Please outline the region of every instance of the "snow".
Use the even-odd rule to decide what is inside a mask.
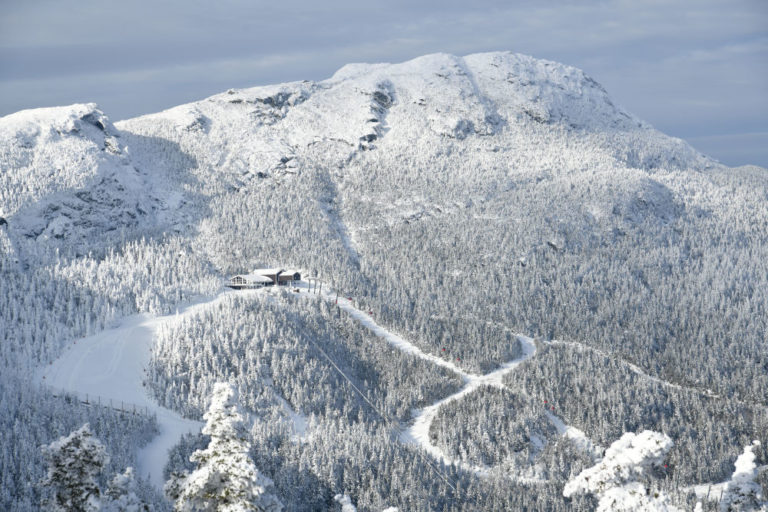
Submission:
[[[401,433],[400,440],[407,444],[417,444],[435,458],[447,464],[453,464],[482,476],[488,474],[489,468],[476,466],[449,459],[440,449],[432,444],[429,437],[430,426],[440,407],[453,401],[458,400],[484,386],[504,387],[503,379],[506,374],[516,369],[520,364],[534,355],[536,350],[532,339],[521,335],[516,336],[522,345],[523,354],[519,357],[503,364],[497,369],[485,375],[478,375],[467,372],[457,366],[451,361],[447,361],[431,354],[426,353],[411,342],[379,325],[371,316],[355,307],[353,300],[339,296],[338,300],[333,290],[326,290],[321,294],[325,300],[337,302],[338,306],[345,311],[362,325],[397,349],[453,371],[463,378],[465,385],[456,393],[438,401],[428,407],[415,411],[412,425]],[[539,483],[519,475],[517,479],[529,483]],[[581,433],[586,445],[590,441]],[[581,431],[572,428],[574,433]]]
[[[628,361],[621,360],[621,363],[629,370],[644,379],[664,387],[692,392],[709,397],[716,397],[720,396],[708,390],[702,391],[701,389],[682,385],[670,382],[648,374],[640,367]],[[568,341],[553,340],[544,342],[553,345],[562,345],[572,347],[581,351],[588,350],[609,358],[616,357],[598,348],[580,342],[572,341]]]
[[[758,503],[762,502],[762,506],[768,509],[768,501],[763,501],[766,497],[762,496],[761,486],[756,482],[757,474],[768,466],[758,467],[755,462],[756,458],[753,450],[761,444],[756,440],[750,445],[746,446],[743,452],[734,463],[734,472],[730,480],[714,484],[703,484],[690,487],[686,490],[695,492],[697,497],[708,501],[719,501],[721,510],[730,510],[740,504],[749,503],[756,507]]]
[[[274,396],[278,402],[287,418],[289,419],[293,432],[293,439],[300,442],[305,440],[307,437],[307,432],[309,424],[307,416],[299,412],[296,412],[290,405],[285,398],[273,390]]]
[[[251,283],[271,283],[275,282],[270,278],[260,273],[256,272],[255,273],[233,276],[236,277],[240,277]]]
[[[565,497],[584,492],[592,492],[601,493],[608,489],[634,480],[648,472],[652,466],[661,464],[666,454],[673,446],[672,440],[666,435],[647,430],[638,434],[627,432],[607,449],[603,460],[596,465],[583,471],[576,477],[567,483],[563,492]]]
[[[631,482],[621,486],[611,488],[601,495],[598,505],[597,512],[683,512],[672,504],[671,504],[668,496],[664,493],[659,492],[656,496],[648,496],[644,485],[638,482]]]
[[[339,295],[337,305],[362,325],[397,349],[405,353],[411,354],[439,366],[445,367],[461,376],[467,382],[480,377],[469,373],[457,366],[451,361],[445,360],[431,354],[426,353],[414,344],[401,336],[388,330],[376,323],[372,317],[364,312],[355,307],[354,302],[348,298]],[[332,301],[336,301],[336,293],[330,290],[323,291],[323,297],[327,300]]]
[[[400,440],[407,444],[417,444],[434,457],[444,463],[456,465],[474,473],[483,476],[488,474],[489,468],[481,467],[450,459],[437,447],[431,443],[429,432],[431,424],[441,407],[449,403],[467,396],[482,386],[487,385],[497,387],[503,387],[503,376],[514,370],[523,362],[535,354],[535,346],[531,338],[517,336],[523,348],[523,354],[519,357],[502,365],[499,369],[485,375],[479,375],[465,374],[465,386],[456,393],[445,398],[425,408],[415,411],[412,425],[401,433]],[[529,483],[535,483],[519,475],[517,480],[524,480]]]
[[[334,302],[355,320],[398,350],[415,356],[434,364],[447,368],[461,376],[465,383],[459,391],[415,412],[412,425],[401,433],[400,440],[407,444],[417,444],[436,459],[446,464],[453,464],[482,477],[488,475],[490,468],[471,465],[460,461],[452,460],[430,441],[429,429],[438,411],[443,405],[465,397],[483,386],[504,387],[503,379],[505,375],[519,367],[521,363],[534,356],[536,348],[532,338],[517,334],[523,352],[520,357],[502,364],[499,368],[485,375],[476,375],[461,369],[452,362],[427,353],[403,337],[379,325],[372,316],[357,308],[353,299],[336,294],[333,290],[326,289],[319,295],[325,300]],[[603,449],[589,439],[583,431],[567,425],[552,413],[547,415],[560,434],[575,440],[587,453],[596,458],[602,454]],[[527,483],[542,483],[538,480],[521,475],[510,475],[519,481]],[[309,291],[307,297],[312,295],[305,284],[301,282],[300,289]]]
[[[173,477],[166,487],[166,494],[175,500],[174,509],[180,511],[215,510],[237,512],[256,510],[267,512],[279,512],[283,507],[277,497],[266,490],[273,485],[273,481],[260,472],[249,456],[250,442],[245,432],[244,420],[235,388],[228,382],[216,382],[213,388],[210,405],[204,416],[206,423],[201,431],[211,439],[206,449],[198,449],[189,457],[196,465],[196,469],[190,473]]]
[[[200,431],[202,423],[184,418],[175,412],[160,406],[148,396],[142,381],[151,355],[154,334],[161,324],[213,305],[234,293],[251,294],[259,291],[226,291],[215,297],[182,307],[177,314],[161,317],[137,315],[124,319],[119,326],[74,342],[55,362],[41,372],[41,381],[54,388],[85,395],[104,404],[135,406],[156,415],[160,432],[152,441],[139,451],[137,469],[141,476],[147,478],[159,489],[163,487],[162,471],[167,461],[168,450],[175,445],[183,434]],[[368,314],[355,307],[354,301],[344,297],[338,297],[338,306],[359,323],[397,349],[453,371],[463,378],[465,385],[458,392],[414,413],[413,423],[400,436],[402,442],[419,445],[435,458],[449,464],[454,464],[481,475],[487,475],[488,469],[450,460],[429,440],[429,427],[441,406],[462,398],[483,386],[503,387],[503,377],[535,354],[535,346],[531,338],[518,335],[523,351],[522,356],[503,364],[497,369],[485,375],[477,375],[463,370],[452,362],[427,353],[405,338],[382,327]],[[561,434],[577,439],[588,453],[598,454],[603,450],[591,442],[583,432],[566,425],[558,418],[550,413],[549,418]],[[307,434],[307,418],[296,412],[282,399],[282,407],[292,422],[295,439],[302,440]],[[325,289],[321,295],[324,300],[336,301],[335,292]],[[308,290],[306,283],[301,283],[303,289]],[[522,480],[529,481],[522,476],[517,476]]]
[[[101,509],[101,504],[97,479],[99,474],[110,458],[101,442],[92,435],[88,423],[82,427],[44,447],[43,452],[48,464],[48,473],[41,483],[43,487],[53,492],[54,496],[50,502],[44,502],[45,505],[52,505],[55,510],[73,510],[96,511]]]
[[[584,452],[590,454],[595,459],[599,459],[604,454],[604,448],[598,444],[593,442],[582,430],[572,426],[566,425],[563,420],[552,413],[548,411],[546,414],[557,430],[559,434],[564,436],[574,441],[576,445],[580,447]]]
[[[334,496],[334,500],[341,505],[341,512],[357,512],[357,508],[353,504],[350,497],[345,494],[338,494]]]
[[[143,382],[154,342],[153,335],[163,322],[172,321],[179,315],[189,315],[198,310],[215,304],[232,292],[223,292],[218,296],[182,307],[177,314],[161,317],[152,317],[148,315],[136,315],[124,319],[118,327],[103,331],[93,336],[74,341],[61,357],[40,372],[40,380],[53,388],[76,393],[80,396],[87,394],[93,400],[99,399],[104,406],[111,402],[115,407],[125,402],[156,415],[160,433],[146,446],[139,451],[137,469],[140,476],[147,478],[158,490],[163,488],[163,469],[168,459],[168,450],[174,446],[183,434],[200,431],[203,423],[184,418],[175,412],[160,406],[148,394]]]
[[[626,218],[642,217],[637,200],[662,221],[674,218],[680,196],[686,195],[685,207],[696,208],[701,185],[692,172],[682,177],[660,171],[651,179],[645,169],[680,166],[699,171],[713,164],[680,141],[664,136],[613,103],[603,88],[580,70],[564,65],[506,52],[464,56],[432,54],[398,64],[350,64],[323,82],[300,82],[229,91],[195,103],[112,125],[94,104],[23,111],[0,119],[0,157],[7,191],[0,198],[0,214],[9,219],[5,231],[38,247],[81,243],[82,248],[107,247],[127,230],[128,238],[194,224],[204,215],[206,201],[233,190],[270,190],[284,173],[309,173],[316,169],[340,169],[330,188],[339,191],[334,204],[349,202],[349,190],[359,186],[370,198],[370,223],[361,215],[349,215],[364,225],[351,227],[341,222],[341,208],[332,207],[335,227],[349,253],[356,256],[356,235],[384,223],[453,211],[482,198],[475,180],[501,185],[515,178],[519,184],[561,168],[559,180],[590,184],[597,191],[584,205],[597,218],[610,218],[613,204],[602,197],[619,197],[618,208]],[[168,318],[128,317],[119,327],[76,342],[43,375],[50,386],[143,407],[157,414],[161,434],[141,452],[139,472],[157,483],[167,450],[182,433],[201,426],[160,407],[146,396],[141,379],[151,352],[153,331]],[[338,306],[393,347],[453,371],[465,380],[462,390],[417,412],[406,438],[444,461],[445,457],[429,443],[428,427],[441,405],[462,398],[482,385],[503,386],[503,376],[536,351],[529,339],[520,337],[526,353],[487,375],[476,375],[426,351],[383,327],[342,297]],[[416,187],[393,191],[395,201],[356,176],[355,159],[365,159]],[[394,169],[417,172],[423,154],[430,168],[445,170],[446,194]],[[582,433],[551,413],[549,417],[560,433],[579,441],[595,457],[603,451]],[[299,439],[306,435],[306,419],[283,404]],[[382,151],[361,151],[376,148],[360,139],[374,134]],[[640,368],[629,364],[631,370],[665,386],[677,386],[644,374]],[[583,134],[597,134],[582,146],[577,143]],[[467,197],[452,197],[453,190],[467,191]],[[469,155],[483,153],[479,167]],[[386,94],[388,100],[376,103],[377,94]],[[250,180],[263,170],[264,181]],[[494,212],[476,218],[496,219]],[[195,204],[195,193],[205,192]]]
[[[673,446],[672,440],[664,434],[646,430],[638,434],[627,432],[607,449],[603,460],[594,466],[584,470],[564,486],[563,495],[567,497],[587,493],[595,494],[599,499],[598,510],[606,512],[614,510],[672,511],[677,511],[664,493],[658,491],[651,493],[637,480],[651,473],[652,468],[661,465],[667,453]]]
[[[279,273],[283,272],[283,269],[274,268],[265,268],[261,269],[256,269],[248,275],[251,276],[262,276],[275,275]]]
[[[101,176],[114,177],[125,190],[122,194],[107,193],[98,205],[103,207],[119,196],[124,202],[124,213],[155,212],[152,216],[139,216],[144,224],[157,221],[160,227],[181,229],[191,216],[192,182],[198,179],[205,196],[218,185],[233,183],[238,187],[273,187],[274,180],[250,180],[259,173],[273,179],[289,170],[300,174],[305,167],[342,165],[376,147],[364,139],[375,134],[375,145],[394,154],[427,153],[453,139],[465,139],[479,150],[493,147],[494,167],[535,174],[536,169],[518,168],[521,154],[536,166],[562,165],[570,155],[533,138],[530,128],[545,126],[544,132],[557,133],[557,126],[626,139],[595,150],[588,155],[576,148],[580,158],[622,160],[632,153],[633,165],[643,167],[645,160],[701,167],[712,163],[681,142],[661,134],[613,103],[604,89],[582,71],[565,65],[505,51],[459,56],[438,53],[395,64],[349,64],[322,82],[294,82],[224,92],[200,101],[112,125],[94,103],[23,111],[0,118],[0,164],[8,170],[14,193],[0,199],[3,216],[15,215],[18,209],[54,192],[65,193],[69,201],[76,190],[109,189],[110,183],[96,182]],[[42,217],[45,207],[65,202],[60,198],[51,198],[12,222],[28,234],[75,238],[83,230],[86,238],[121,227],[127,222],[115,214],[109,219],[110,208],[97,208],[89,220],[70,227],[65,218],[84,214]],[[635,184],[624,178],[622,188],[638,187],[641,199],[666,213],[670,192],[640,172]],[[397,190],[404,205],[396,205],[397,212],[431,210],[434,205],[446,212],[450,205]],[[602,176],[604,165],[594,165],[589,171],[602,173],[589,181],[617,183],[614,171]],[[456,177],[470,190],[475,189],[475,172]],[[352,253],[355,243],[339,229]],[[328,144],[320,154],[313,148],[319,141]],[[502,134],[503,138],[494,140],[472,137]],[[382,209],[394,205],[391,201],[381,200]],[[606,206],[593,205],[597,213]],[[92,224],[102,229],[85,229]],[[508,178],[505,172],[495,178]]]

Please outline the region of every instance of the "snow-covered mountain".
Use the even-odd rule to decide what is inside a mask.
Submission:
[[[296,267],[352,300],[357,312],[398,333],[423,360],[363,350],[371,342],[342,311],[281,298],[278,302],[225,301],[179,328],[161,332],[147,382],[159,403],[199,420],[214,378],[236,379],[250,413],[271,418],[277,403],[312,418],[316,436],[278,456],[259,447],[279,491],[300,493],[291,482],[312,483],[331,495],[349,494],[364,511],[396,502],[406,509],[508,507],[563,509],[596,503],[563,501],[562,490],[569,476],[592,465],[596,442],[608,446],[627,431],[660,430],[676,444],[669,454],[675,477],[659,473],[667,497],[685,503],[685,487],[726,480],[741,449],[759,438],[766,447],[768,369],[768,171],[757,167],[730,169],[658,131],[615,104],[604,89],[580,69],[502,51],[468,56],[429,55],[399,64],[350,64],[328,79],[227,91],[200,101],[114,124],[93,104],[23,111],[0,119],[0,361],[25,383],[18,370],[54,360],[71,339],[97,332],[133,312],[169,313],[190,296],[215,293],[227,275],[261,266]],[[457,460],[451,475],[475,491],[459,496],[428,473],[419,475],[423,495],[404,484],[423,463],[408,446],[391,447],[392,425],[369,411],[310,344],[323,339],[340,366],[402,425],[408,424],[408,408],[436,404],[422,435]],[[361,477],[352,484],[337,472],[342,456],[348,475],[360,475],[369,450],[381,454],[375,461],[385,491]],[[276,425],[256,423],[253,438],[291,441]],[[514,483],[481,478],[466,467],[512,475]],[[485,378],[511,360],[521,362],[503,381]],[[517,333],[539,339],[523,362]],[[419,368],[418,383],[403,389],[405,368]],[[453,379],[425,369],[439,359]],[[307,463],[309,449],[323,450],[323,461]],[[573,425],[590,439],[572,441]],[[177,448],[177,462],[193,440]],[[529,485],[543,486],[538,494],[523,490]],[[296,476],[308,463],[312,476]],[[251,351],[251,343],[261,343],[258,358]]]
[[[588,181],[598,188],[621,182],[619,203],[638,201],[663,218],[673,214],[674,192],[648,179],[648,172],[626,172],[630,169],[701,170],[717,165],[678,140],[665,136],[612,103],[604,89],[579,69],[506,52],[458,57],[438,53],[395,65],[347,65],[328,80],[235,90],[160,113],[114,124],[93,104],[18,112],[2,119],[0,132],[5,185],[0,215],[14,220],[10,226],[26,238],[64,239],[81,249],[96,239],[113,243],[120,232],[178,228],[179,217],[205,216],[191,209],[178,216],[178,208],[190,201],[204,207],[206,198],[246,188],[255,193],[273,193],[284,182],[324,168],[334,187],[363,189],[349,198],[391,220],[456,208],[455,202],[490,199],[502,196],[505,190],[527,180]],[[386,170],[375,178],[360,174],[370,164]],[[594,205],[596,214],[606,213],[606,205]],[[616,181],[616,166],[627,175]]]

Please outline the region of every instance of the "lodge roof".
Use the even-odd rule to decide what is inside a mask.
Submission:
[[[249,282],[262,283],[272,283],[273,281],[272,279],[261,274],[257,273],[253,273],[249,274],[242,274],[233,277],[239,277],[244,279]]]
[[[263,269],[256,269],[250,274],[248,275],[259,275],[263,276],[266,275],[275,275],[284,271],[283,269],[275,268],[265,268]]]

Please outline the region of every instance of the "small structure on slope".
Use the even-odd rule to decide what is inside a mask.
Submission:
[[[286,285],[293,284],[293,282],[301,280],[301,276],[299,271],[294,270],[289,270],[283,271],[278,275],[278,285]]]
[[[273,280],[266,276],[253,273],[247,274],[236,275],[231,278],[227,286],[234,289],[246,289],[259,288],[265,286],[269,286],[274,284]]]
[[[237,275],[231,277],[227,286],[234,289],[249,289],[277,285],[288,285],[301,279],[300,272],[293,270],[288,271],[281,269],[257,269],[250,273]]]

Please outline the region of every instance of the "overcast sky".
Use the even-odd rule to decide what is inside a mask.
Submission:
[[[462,55],[484,51],[509,50],[574,65],[601,82],[617,102],[666,133],[686,139],[698,149],[730,165],[753,163],[768,167],[768,0],[496,1],[470,0],[355,2],[335,1],[177,0],[0,0],[0,116],[26,108],[95,101],[113,121],[153,112],[235,88],[304,79],[323,80],[347,62],[398,62],[435,51]]]

